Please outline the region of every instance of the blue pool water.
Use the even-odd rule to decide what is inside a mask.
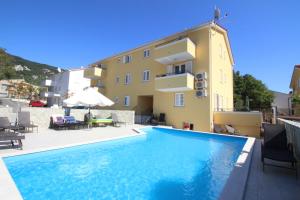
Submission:
[[[188,200],[197,199],[214,200],[218,198],[247,139],[207,134],[202,134],[183,131],[155,128],[146,128],[143,130],[149,134],[129,138],[49,151],[5,158],[4,161],[18,188],[25,200],[60,199],[121,199],[147,199],[151,200],[184,199]]]

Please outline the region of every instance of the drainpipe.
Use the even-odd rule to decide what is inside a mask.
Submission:
[[[213,20],[210,24],[209,33],[209,63],[209,90],[210,106],[210,126],[211,132],[213,129],[213,112],[212,107],[213,103],[212,98],[213,97],[212,90],[212,46],[211,42],[212,34],[212,27],[214,24]]]

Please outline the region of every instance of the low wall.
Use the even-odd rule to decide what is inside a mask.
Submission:
[[[239,133],[253,137],[258,138],[260,137],[261,128],[262,120],[262,113],[260,112],[214,112],[214,124],[218,124],[222,125],[229,124],[233,126]]]
[[[48,128],[49,126],[50,116],[54,114],[64,114],[64,109],[60,108],[42,108],[30,107],[29,107],[22,108],[22,111],[29,111],[30,113],[31,119],[29,119],[39,126],[39,128]],[[122,110],[101,110],[91,109],[91,113],[94,115],[98,115],[102,118],[106,118],[112,115],[110,114],[112,113],[116,113],[118,117],[119,120],[127,123],[128,124],[134,124],[134,119],[135,113],[134,111]],[[13,113],[12,108],[11,108],[3,107],[5,108],[0,108],[0,116],[8,116],[11,122],[15,122],[16,118],[16,113]],[[84,109],[71,109],[71,115],[75,117],[78,120],[84,120],[84,114],[88,113],[88,110]]]

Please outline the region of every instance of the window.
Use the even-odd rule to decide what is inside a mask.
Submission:
[[[148,49],[146,50],[144,50],[144,58],[150,57],[150,50]]]
[[[125,96],[124,99],[124,106],[129,106],[130,104],[130,96]]]
[[[116,96],[114,99],[114,101],[117,105],[119,102],[119,97]]]
[[[115,80],[116,84],[118,84],[120,81],[120,77],[118,76],[117,75]]]
[[[175,65],[174,68],[175,74],[181,74],[186,72],[186,68],[185,64],[180,64],[182,65]]]
[[[149,81],[150,79],[150,70],[145,70],[143,73],[143,81]]]
[[[178,107],[184,106],[184,93],[175,93],[175,106]]]
[[[298,88],[300,88],[300,77],[298,80]]]
[[[131,83],[131,74],[129,73],[127,73],[125,77],[125,85],[127,85]]]
[[[132,56],[130,55],[125,55],[127,56],[123,56],[123,63],[130,63],[132,60]]]

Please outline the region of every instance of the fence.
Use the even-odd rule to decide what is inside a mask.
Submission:
[[[278,118],[278,122],[280,123],[284,123],[285,125],[287,136],[288,143],[292,143],[294,148],[294,152],[297,159],[298,160],[300,160],[300,123],[288,120],[283,120],[285,119]]]

